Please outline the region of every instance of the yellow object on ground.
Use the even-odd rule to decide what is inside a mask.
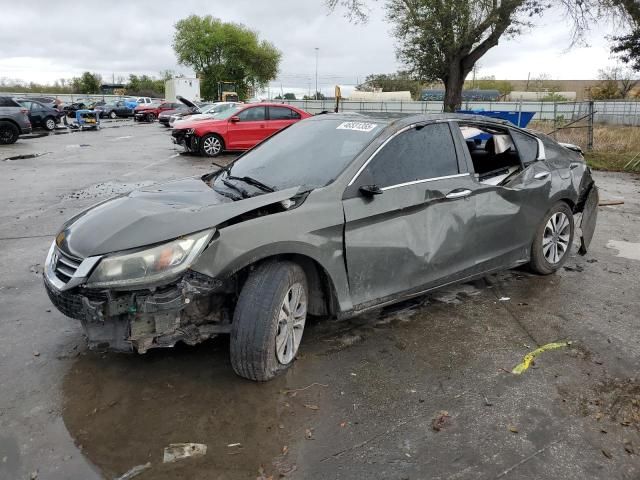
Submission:
[[[543,352],[568,346],[572,343],[570,342],[557,342],[555,343],[551,343],[544,345],[525,355],[522,362],[513,368],[512,373],[517,375],[521,374],[527,370],[530,366],[533,361],[537,356]]]

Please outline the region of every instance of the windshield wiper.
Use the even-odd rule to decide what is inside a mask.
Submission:
[[[249,176],[236,177],[232,175],[228,175],[227,179],[238,180],[253,186],[265,192],[269,192],[270,193],[275,191],[275,189]]]
[[[240,200],[243,198],[241,197],[226,191],[213,187],[211,188],[217,193],[223,196],[231,199],[234,201]]]
[[[228,187],[240,193],[242,197],[243,198],[247,198],[251,197],[250,193],[244,189],[227,180],[228,179],[222,179],[223,184]],[[227,177],[230,178],[232,177]]]

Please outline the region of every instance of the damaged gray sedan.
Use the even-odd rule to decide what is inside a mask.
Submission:
[[[45,265],[44,284],[53,303],[63,314],[81,321],[91,348],[144,352],[151,348],[197,343],[220,334],[230,334],[231,363],[238,375],[262,382],[285,370],[295,359],[308,315],[343,318],[422,294],[436,288],[524,264],[542,275],[557,271],[566,260],[579,222],[580,253],[585,254],[595,227],[598,195],[591,173],[577,147],[566,148],[545,135],[519,129],[506,122],[465,115],[322,114],[295,124],[242,155],[235,162],[210,174],[140,189],[94,206],[68,221],[52,243]]]

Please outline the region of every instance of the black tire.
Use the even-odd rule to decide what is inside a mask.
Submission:
[[[0,121],[0,144],[5,145],[11,144],[15,143],[18,139],[20,132],[17,126],[11,122],[5,121]]]
[[[110,119],[116,119],[117,117],[117,115],[115,111],[111,111],[108,116],[109,116]]]
[[[224,150],[224,142],[222,138],[218,135],[214,134],[207,134],[199,139],[199,150],[201,155],[213,158],[219,156]],[[219,148],[212,147],[211,150],[208,146],[210,141],[214,146],[216,141],[219,143]]]
[[[56,121],[54,117],[46,117],[43,121],[42,125],[46,130],[51,131],[55,130],[56,126]]]
[[[564,202],[557,202],[547,213],[536,231],[531,250],[531,258],[530,267],[532,271],[539,274],[546,275],[553,273],[562,267],[569,255],[573,242],[575,228],[573,214],[571,208]],[[554,233],[549,226],[552,218],[557,215],[559,216],[564,215],[568,221],[568,239],[566,247],[561,246],[565,244],[566,232],[562,235]],[[545,242],[551,237],[551,247],[548,248],[543,246],[543,238]],[[554,243],[559,257],[555,262],[553,253]],[[567,230],[562,230],[560,234]]]
[[[301,284],[304,294],[304,317],[306,321],[306,310],[308,295],[307,281],[304,271],[298,264],[287,261],[270,261],[261,265],[251,272],[241,291],[234,313],[230,343],[230,356],[233,369],[239,376],[256,381],[266,381],[285,371],[293,363],[299,345],[290,351],[291,359],[288,363],[281,363],[276,352],[276,338],[279,332],[279,316],[286,298],[294,288]],[[304,322],[298,338],[303,336]]]
[[[146,116],[146,121],[150,123],[153,123],[155,121],[156,117],[154,113],[148,113]]]

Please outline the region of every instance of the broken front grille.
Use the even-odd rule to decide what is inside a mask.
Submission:
[[[65,283],[68,283],[75,273],[82,261],[63,252],[59,249],[56,248],[54,260],[54,271],[57,278]]]

